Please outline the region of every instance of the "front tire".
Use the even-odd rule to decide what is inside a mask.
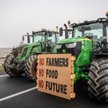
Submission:
[[[108,59],[100,59],[98,60],[94,60],[91,64],[89,74],[88,86],[88,90],[90,97],[92,97],[94,99],[103,103],[106,102],[108,102]]]
[[[37,61],[36,62],[37,58],[37,55],[30,55],[26,61],[24,69],[25,74],[27,77],[29,79],[33,81],[36,81],[37,78],[36,73]]]

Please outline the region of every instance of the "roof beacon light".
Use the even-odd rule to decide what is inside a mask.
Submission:
[[[108,10],[106,13],[107,19],[108,17]]]

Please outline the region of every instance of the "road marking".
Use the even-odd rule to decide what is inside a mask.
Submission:
[[[16,93],[9,96],[7,96],[3,98],[0,99],[0,102],[4,101],[9,99],[20,95],[31,91],[36,89],[38,87],[34,87],[29,89]]]
[[[5,77],[10,75],[6,74],[4,75],[0,75],[0,78]]]

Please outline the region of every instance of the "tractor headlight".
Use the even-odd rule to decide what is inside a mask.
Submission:
[[[66,48],[75,48],[77,43],[72,43],[70,44],[66,44]]]
[[[63,45],[56,45],[56,49],[60,49],[62,46]]]

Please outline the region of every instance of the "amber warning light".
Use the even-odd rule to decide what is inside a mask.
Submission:
[[[108,17],[108,10],[106,13],[107,19]]]

